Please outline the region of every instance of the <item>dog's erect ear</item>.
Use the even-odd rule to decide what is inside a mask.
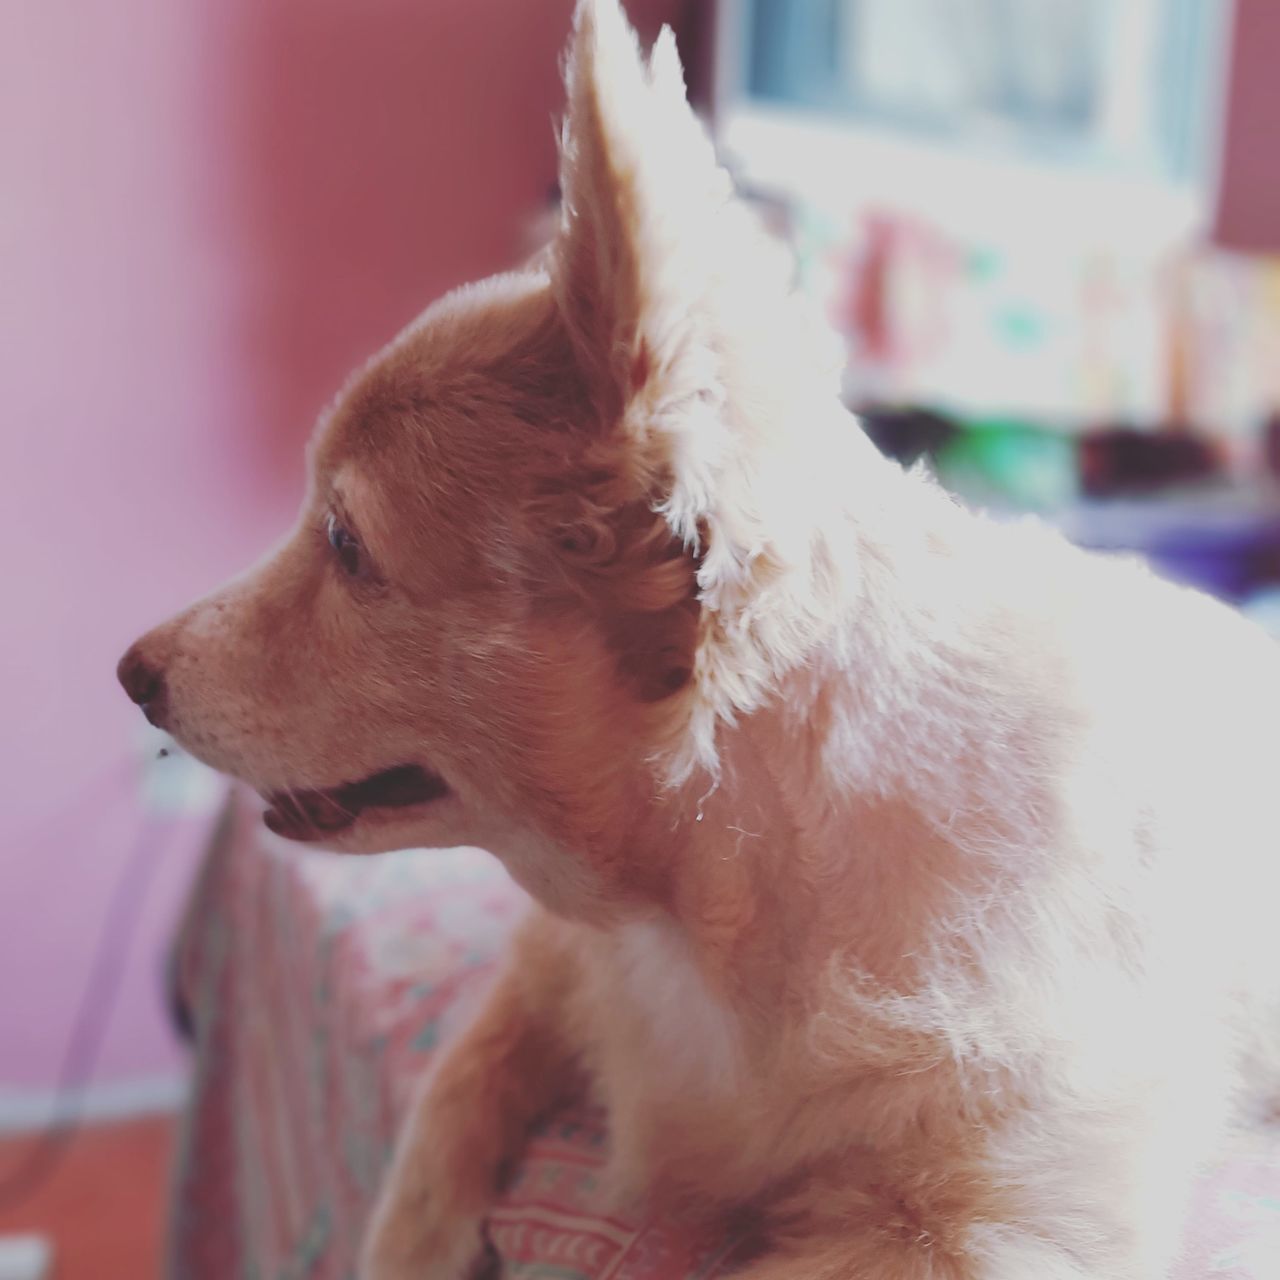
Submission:
[[[646,66],[617,0],[579,0],[567,71],[568,107],[562,138],[561,183],[565,208],[552,267],[560,306],[602,411],[616,423],[631,400],[657,382],[686,382],[698,373],[687,367],[699,339],[693,314],[709,269],[704,239],[730,192],[728,178],[716,165],[710,142],[687,104],[680,65],[670,29],[664,29]]]
[[[696,575],[703,543],[698,504],[675,502],[690,476],[701,476],[691,439],[710,440],[722,401],[720,371],[710,343],[713,266],[705,250],[730,193],[729,178],[718,169],[710,142],[688,105],[673,36],[665,29],[646,64],[617,0],[579,0],[567,69],[568,106],[561,142],[562,219],[549,264],[556,304],[593,407],[593,429],[572,476],[558,473],[540,492],[538,520],[552,529],[557,565],[596,612],[626,686],[643,702],[662,702],[686,686],[692,675],[698,614]]]
[[[768,458],[812,456],[793,436],[830,418],[837,380],[820,393],[812,330],[790,306],[790,256],[770,243],[717,164],[711,142],[688,105],[674,39],[665,29],[646,64],[616,0],[579,0],[567,71],[568,105],[561,147],[562,221],[549,264],[556,304],[589,390],[599,431],[582,451],[583,474],[547,486],[546,500],[564,508],[549,522],[559,528],[560,559],[583,564],[574,580],[596,602],[627,679],[644,701],[660,701],[691,685],[699,692],[688,733],[671,747],[671,778],[686,776],[696,763],[714,765],[716,724],[760,703],[775,671],[798,659],[812,595],[808,564],[813,541],[789,469],[770,465]],[[765,590],[772,593],[769,611],[758,606]]]

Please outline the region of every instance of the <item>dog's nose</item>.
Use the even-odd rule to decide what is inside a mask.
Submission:
[[[117,676],[128,697],[141,708],[146,718],[154,725],[162,728],[165,714],[166,688],[163,671],[146,658],[139,644],[135,643],[123,656],[117,667]]]

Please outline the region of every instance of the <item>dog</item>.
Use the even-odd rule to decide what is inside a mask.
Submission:
[[[644,60],[615,0],[580,0],[570,48],[561,161],[563,222],[539,261],[439,300],[351,380],[319,427],[298,528],[268,561],[138,640],[118,670],[128,694],[197,757],[257,788],[279,835],[351,852],[468,844],[492,850],[533,902],[483,1008],[434,1072],[411,1113],[369,1232],[360,1274],[371,1280],[462,1280],[483,1257],[485,1212],[531,1121],[571,1092],[589,1087],[608,1109],[615,1192],[685,1216],[751,1212],[764,1242],[740,1274],[763,1280],[1157,1280],[1175,1257],[1188,1187],[1246,1099],[1265,1098],[1280,956],[1271,796],[1280,748],[1280,659],[1271,640],[1224,606],[1127,562],[1085,554],[1043,527],[993,522],[880,456],[840,403],[831,366],[791,293],[784,263],[734,194],[689,106],[669,31]]]

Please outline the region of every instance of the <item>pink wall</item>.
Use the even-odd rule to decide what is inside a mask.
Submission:
[[[4,603],[0,665],[5,710],[0,765],[0,1089],[50,1085],[105,901],[131,845],[139,811],[124,773],[140,726],[111,678],[115,658],[135,633],[239,565],[287,525],[301,488],[300,448],[314,416],[349,368],[444,288],[509,264],[554,176],[553,116],[559,103],[558,62],[572,0],[208,0],[202,4],[133,0],[97,5],[64,0],[14,0],[0,11],[0,385],[3,389]],[[157,958],[194,857],[189,848],[166,863],[153,894],[99,1076],[110,1081],[163,1073],[176,1062],[155,1003]],[[679,7],[671,0],[635,4],[649,27]],[[104,792],[114,768],[119,798],[86,806]]]
[[[1280,112],[1280,6],[1275,0],[1235,0],[1225,108],[1225,144],[1222,162],[1215,240],[1228,247],[1245,251],[1280,253],[1280,141],[1276,133]]]

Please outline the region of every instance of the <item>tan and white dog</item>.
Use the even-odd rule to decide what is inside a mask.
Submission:
[[[448,1054],[416,1105],[371,1230],[362,1273],[371,1280],[462,1280],[481,1252],[485,1210],[530,1121],[585,1079],[608,1108],[618,1193],[713,1216],[746,1206],[767,1229],[767,1245],[742,1274],[762,1280],[1156,1280],[1176,1253],[1187,1186],[1226,1128],[1249,1063],[1259,1066],[1280,963],[1273,794],[1280,755],[1280,653],[1227,609],[1124,564],[1087,556],[1040,528],[996,526],[881,458],[846,413],[769,247],[733,196],[689,108],[669,33],[644,64],[614,0],[581,0],[571,52],[562,165],[564,224],[543,263],[445,297],[353,378],[322,425],[311,459],[311,490],[295,533],[265,564],[143,637],[120,663],[129,694],[200,758],[261,790],[275,831],[353,851],[475,843],[493,851],[537,902],[481,1015]]]

